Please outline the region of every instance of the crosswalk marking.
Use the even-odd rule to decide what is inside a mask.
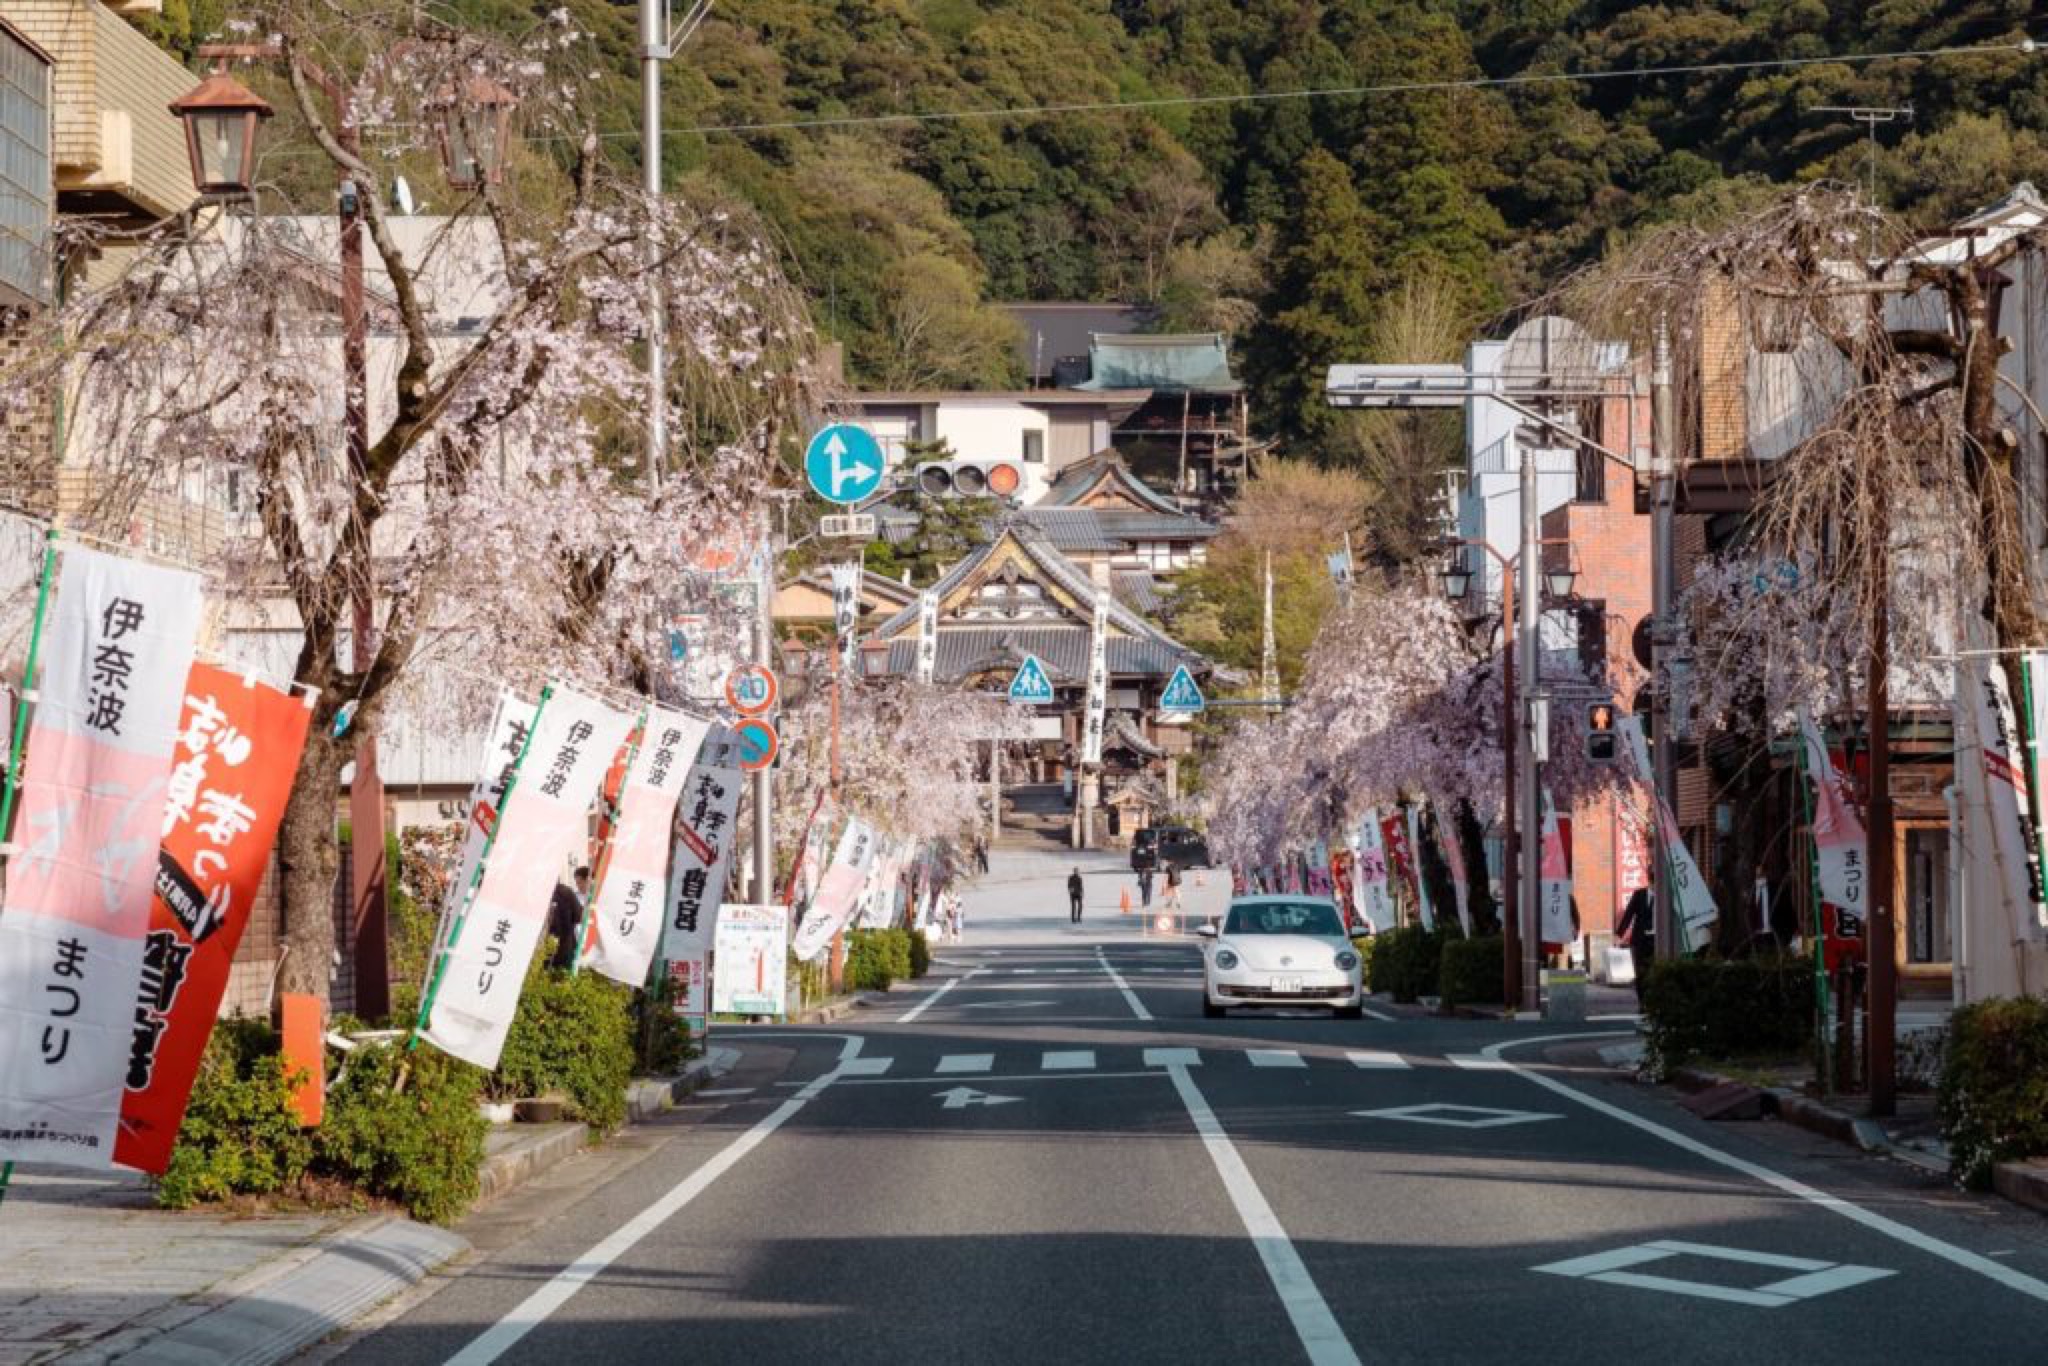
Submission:
[[[887,1072],[894,1061],[890,1057],[857,1057],[841,1062],[839,1069],[840,1075],[844,1077],[861,1076],[877,1076]]]
[[[1094,1050],[1069,1050],[1065,1051],[1047,1051],[1042,1055],[1041,1066],[1043,1070],[1093,1070],[1097,1064]]]
[[[1200,1050],[1192,1048],[1149,1048],[1144,1050],[1143,1057],[1144,1065],[1151,1067],[1168,1067],[1177,1065],[1192,1066],[1201,1064]]]
[[[1307,1065],[1298,1052],[1291,1050],[1265,1049],[1250,1049],[1245,1051],[1252,1066],[1263,1068],[1302,1068]]]
[[[935,1069],[936,1074],[989,1072],[993,1067],[994,1055],[990,1053],[945,1055],[941,1057]]]
[[[1345,1056],[1356,1067],[1364,1069],[1408,1069],[1412,1066],[1397,1053],[1376,1050],[1348,1051]]]
[[[1512,1064],[1500,1059],[1477,1055],[1449,1055],[1448,1060],[1455,1066],[1463,1070],[1496,1071],[1511,1070]]]
[[[1250,1067],[1261,1069],[1304,1069],[1315,1063],[1333,1063],[1335,1058],[1324,1053],[1306,1057],[1299,1049],[1267,1048],[1204,1049],[1188,1047],[1145,1048],[1141,1053],[1144,1067],[1198,1066],[1214,1061],[1226,1066],[1241,1056]],[[997,1071],[1020,1074],[1030,1070],[1029,1062],[1014,1058],[998,1070],[996,1053],[990,1052],[942,1054],[931,1067],[931,1076],[985,1075]],[[1097,1049],[1042,1050],[1037,1069],[1043,1072],[1070,1073],[1098,1071],[1103,1065]],[[1351,1067],[1366,1070],[1412,1070],[1415,1064],[1398,1053],[1381,1050],[1351,1050],[1342,1055]],[[890,1071],[896,1059],[888,1057],[858,1057],[842,1065],[842,1077],[878,1077]],[[1493,1060],[1475,1055],[1451,1055],[1445,1060],[1454,1066],[1472,1070],[1492,1070]],[[1108,1065],[1112,1072],[1121,1064],[1113,1051]],[[701,1094],[734,1094],[738,1092],[715,1091]]]

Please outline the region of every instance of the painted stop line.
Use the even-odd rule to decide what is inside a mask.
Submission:
[[[1659,1240],[1531,1268],[1534,1272],[1763,1308],[1777,1308],[1895,1275],[1893,1270],[1673,1240]],[[1630,1269],[1686,1256],[1794,1273],[1751,1288],[1639,1272]]]

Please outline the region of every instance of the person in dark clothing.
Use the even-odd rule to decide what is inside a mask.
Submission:
[[[1654,899],[1650,888],[1646,886],[1637,889],[1628,900],[1616,929],[1617,936],[1629,950],[1633,969],[1634,987],[1640,1005],[1648,969],[1655,956]]]
[[[1067,881],[1070,903],[1070,922],[1078,924],[1081,920],[1083,903],[1084,887],[1081,871],[1077,868],[1071,872]]]
[[[590,886],[590,871],[587,866],[576,868],[574,875],[575,888],[561,883],[557,884],[550,903],[548,931],[554,941],[554,949],[549,966],[562,969],[573,967],[576,955],[576,943]]]
[[[1151,868],[1140,870],[1137,877],[1142,907],[1149,908],[1152,901],[1154,874]]]

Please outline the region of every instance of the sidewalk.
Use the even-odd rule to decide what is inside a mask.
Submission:
[[[212,1209],[169,1211],[155,1208],[146,1178],[131,1172],[94,1173],[26,1164],[17,1168],[0,1216],[0,1366],[49,1362],[108,1363],[118,1361],[269,1366],[346,1326],[469,1249],[460,1233],[385,1213],[238,1214]],[[481,1203],[499,1198],[587,1146],[585,1125],[562,1123],[494,1129],[488,1141]],[[644,1121],[733,1064],[734,1050],[714,1048],[675,1078],[635,1082],[630,1098],[631,1118]]]

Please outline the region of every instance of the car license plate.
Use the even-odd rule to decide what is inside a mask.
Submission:
[[[1301,977],[1275,977],[1270,979],[1269,990],[1276,994],[1299,994],[1303,989],[1303,983]]]

